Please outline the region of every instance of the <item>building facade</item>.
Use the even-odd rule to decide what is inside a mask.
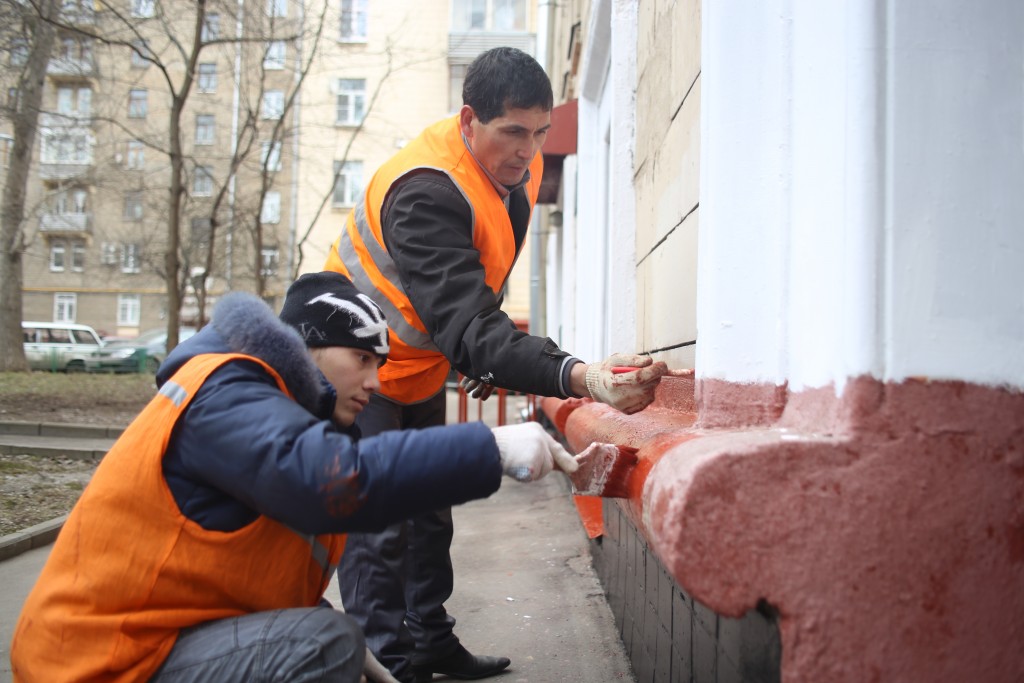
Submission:
[[[375,168],[429,123],[455,112],[461,104],[461,83],[467,65],[480,51],[502,44],[535,51],[536,8],[526,0],[433,0],[413,4],[392,0],[257,0],[207,3],[205,19],[196,19],[196,4],[171,0],[131,0],[99,8],[86,0],[62,3],[61,28],[47,74],[26,210],[23,301],[24,318],[87,323],[106,334],[127,337],[167,324],[166,253],[175,238],[182,324],[203,324],[218,296],[231,289],[257,292],[275,307],[296,275],[320,269],[364,183]],[[516,320],[528,319],[529,258],[526,254],[508,286],[507,308]],[[4,91],[11,98],[25,48],[12,36],[5,56]],[[182,162],[180,231],[171,235],[172,158]],[[8,150],[10,126],[0,121],[0,143]],[[172,144],[178,130],[180,151]]]

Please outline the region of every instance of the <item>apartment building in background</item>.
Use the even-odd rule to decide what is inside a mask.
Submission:
[[[250,0],[208,3],[206,19],[199,27],[203,46],[192,68],[194,81],[178,118],[184,163],[179,276],[182,325],[207,321],[218,296],[230,290],[257,291],[275,308],[295,275],[320,269],[365,181],[378,165],[431,122],[458,111],[465,68],[480,51],[502,44],[534,52],[536,9],[530,0],[427,0],[415,4],[394,0]],[[48,67],[26,204],[23,297],[24,318],[86,323],[109,335],[128,337],[166,325],[167,303],[164,256],[167,251],[170,198],[169,134],[174,91],[181,88],[195,32],[195,5],[181,0],[124,0],[124,5],[100,8],[88,0],[62,2],[62,27]],[[525,253],[509,283],[506,307],[517,321],[528,319],[529,259]],[[13,37],[3,55],[3,94],[10,102],[27,49]],[[11,141],[9,120],[0,120],[0,155],[6,155]],[[86,34],[104,35],[113,41],[91,40]],[[201,321],[199,296],[207,292]]]

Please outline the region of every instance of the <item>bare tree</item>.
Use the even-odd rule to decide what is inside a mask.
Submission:
[[[4,14],[15,28],[22,28],[24,42],[13,46],[12,55],[23,54],[24,62],[17,82],[15,99],[10,105],[13,140],[0,211],[0,242],[2,246],[0,259],[0,371],[24,371],[28,369],[24,353],[21,325],[22,316],[23,254],[25,250],[24,227],[26,195],[45,77],[56,34],[52,21],[56,17],[58,6],[57,0],[42,0],[35,6],[30,5],[22,12],[20,3],[4,2]]]

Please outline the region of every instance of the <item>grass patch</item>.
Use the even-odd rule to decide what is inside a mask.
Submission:
[[[18,462],[0,461],[0,475],[11,475],[32,473],[40,470],[38,468],[28,463]]]

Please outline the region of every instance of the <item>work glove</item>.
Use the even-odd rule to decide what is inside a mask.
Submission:
[[[484,402],[492,393],[495,389],[494,385],[486,383],[481,380],[475,379],[468,377],[464,377],[460,383],[465,392],[473,398],[477,398]]]
[[[649,356],[616,353],[599,364],[589,364],[586,374],[586,386],[593,399],[611,406],[627,414],[632,414],[643,410],[654,400],[655,390],[663,376],[669,372],[666,364],[660,360],[656,362]]]
[[[556,468],[570,474],[578,468],[576,460],[535,421],[492,428],[492,432],[497,443],[503,473],[521,482],[529,482],[538,480]]]

